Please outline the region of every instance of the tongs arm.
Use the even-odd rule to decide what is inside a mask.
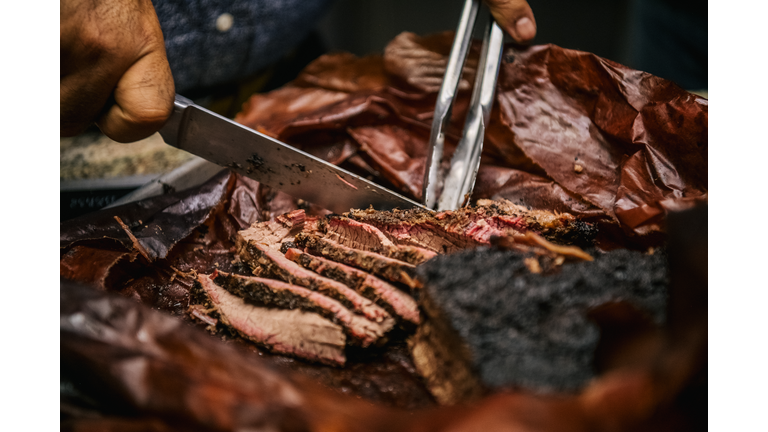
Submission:
[[[458,87],[463,66],[468,53],[472,34],[480,5],[480,0],[466,0],[456,33],[442,85],[437,98],[428,151],[423,187],[424,204],[429,208],[434,208],[437,202],[439,210],[452,210],[468,203],[478,170],[485,129],[493,103],[493,99],[503,47],[503,32],[491,17],[484,38],[470,105],[462,137],[451,161],[451,168],[447,176],[441,197],[437,197],[437,190],[440,183],[440,167],[444,149],[445,131],[450,120],[452,106]]]
[[[443,81],[437,97],[430,137],[423,188],[423,197],[426,208],[434,208],[437,198],[436,192],[439,181],[439,169],[443,154],[445,130],[450,120],[453,101],[458,89],[463,66],[467,56],[472,37],[472,33],[480,5],[480,0],[466,0],[462,12],[456,32],[446,68]]]
[[[438,210],[454,210],[467,205],[472,192],[479,167],[485,132],[489,119],[494,100],[494,96],[503,45],[503,32],[494,20],[486,30],[476,79],[462,136],[452,158],[449,171],[445,179],[443,190],[438,202]]]

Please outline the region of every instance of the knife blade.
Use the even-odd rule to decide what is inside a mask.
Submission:
[[[370,206],[378,210],[424,208],[421,204],[400,195],[357,175],[203,108],[183,96],[176,95],[173,113],[167,122],[159,131],[164,140],[168,144],[198,156],[293,196],[318,205],[336,213],[342,213],[354,209],[364,209]]]

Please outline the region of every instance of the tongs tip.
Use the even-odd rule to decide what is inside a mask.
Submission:
[[[445,131],[450,120],[451,109],[458,87],[461,76],[461,72],[468,54],[473,30],[476,22],[481,0],[466,0],[455,36],[443,81],[436,103],[427,157],[423,188],[424,205],[431,209],[438,205],[438,210],[453,210],[468,204],[474,184],[479,165],[485,127],[490,114],[503,48],[503,33],[492,17],[485,33],[473,91],[462,138],[452,158],[450,170],[448,174],[440,197],[436,196],[441,179],[440,167],[443,155]]]

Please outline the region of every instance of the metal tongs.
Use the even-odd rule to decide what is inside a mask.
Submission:
[[[486,125],[490,116],[503,47],[503,32],[492,17],[486,27],[472,95],[462,137],[452,158],[449,171],[445,178],[442,194],[437,198],[437,189],[441,179],[440,165],[443,155],[445,131],[450,120],[452,106],[459,84],[464,63],[468,53],[473,31],[476,23],[481,0],[466,0],[456,32],[444,77],[437,99],[432,126],[423,187],[424,205],[433,210],[437,202],[437,210],[454,210],[467,205],[474,185],[479,165]]]

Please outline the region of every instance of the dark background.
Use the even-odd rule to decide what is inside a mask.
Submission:
[[[337,0],[321,23],[319,29],[324,41],[329,49],[348,51],[358,55],[381,52],[387,43],[402,31],[410,31],[421,35],[446,30],[455,30],[464,1],[460,0]],[[622,63],[627,57],[624,52],[628,35],[627,17],[630,0],[529,0],[537,22],[537,34],[533,44],[553,43],[562,47],[588,51]]]
[[[708,89],[708,5],[702,0],[528,0],[537,21],[537,35],[532,44],[552,43],[561,47],[590,52],[631,67],[674,81],[687,90],[700,91]],[[382,51],[387,43],[404,30],[422,35],[447,30],[455,30],[464,1],[460,0],[336,0],[319,25],[320,38],[327,49],[347,51],[359,56]]]

